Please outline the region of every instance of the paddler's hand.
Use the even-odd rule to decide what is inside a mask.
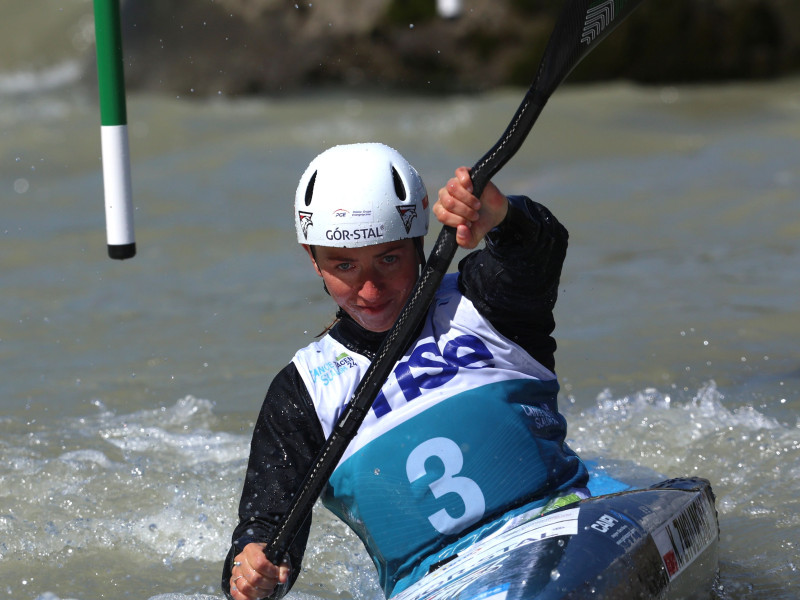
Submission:
[[[489,231],[501,223],[506,216],[508,209],[508,200],[491,181],[486,185],[479,201],[473,194],[472,182],[467,167],[460,167],[455,172],[455,176],[449,180],[445,186],[439,190],[437,202],[433,205],[433,213],[442,224],[456,228],[456,240],[459,246],[469,249],[475,248]]]
[[[230,581],[230,592],[234,600],[254,600],[270,596],[277,585],[286,583],[289,578],[289,566],[285,564],[277,566],[270,562],[264,553],[266,544],[260,543],[249,543],[243,551],[234,558],[234,564]]]

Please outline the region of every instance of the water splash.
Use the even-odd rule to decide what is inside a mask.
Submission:
[[[747,403],[740,404],[720,391],[714,381],[709,381],[689,399],[674,398],[652,387],[628,396],[616,397],[608,390],[600,394],[593,408],[568,417],[573,447],[586,457],[616,468],[614,475],[625,478],[640,469],[651,469],[667,477],[700,476],[710,480],[716,494],[721,530],[721,575],[719,597],[726,599],[742,598],[756,591],[770,590],[773,598],[787,598],[785,585],[797,581],[797,574],[792,562],[770,551],[777,541],[795,551],[800,532],[800,435],[797,426],[783,424]]]
[[[248,450],[248,437],[211,430],[215,421],[209,401],[187,397],[170,406],[121,416],[102,409],[95,415],[63,421],[54,429],[7,419],[0,426],[2,437],[0,448],[5,459],[0,468],[0,479],[5,483],[0,494],[0,558],[49,557],[86,549],[129,547],[143,553],[178,560],[197,559],[216,560],[227,543],[226,537],[235,511],[234,502]]]

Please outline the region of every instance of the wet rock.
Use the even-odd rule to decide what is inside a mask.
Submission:
[[[482,90],[504,85],[529,85],[562,3],[557,0],[464,0],[459,18],[442,18],[436,11],[436,0],[323,0],[300,2],[277,0],[129,0],[123,6],[124,48],[128,89],[148,89],[186,96],[276,94],[343,86],[377,90],[428,92],[432,93]],[[800,23],[800,4],[794,0],[652,0],[645,3],[571,74],[571,82],[623,78],[645,83],[668,83],[772,77],[800,70],[800,36],[793,24]]]

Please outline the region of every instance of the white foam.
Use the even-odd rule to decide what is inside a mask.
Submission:
[[[79,62],[74,60],[68,60],[40,70],[27,70],[4,73],[0,73],[0,94],[15,95],[28,94],[59,89],[77,82],[81,78],[82,70]]]
[[[609,390],[600,395],[595,408],[568,417],[571,446],[582,456],[596,458],[602,464],[612,464],[618,461],[632,461],[641,467],[654,470],[668,477],[697,476],[709,479],[717,495],[719,512],[735,515],[751,514],[754,506],[769,505],[773,513],[795,521],[793,505],[800,494],[800,480],[797,476],[800,447],[796,427],[785,425],[748,403],[742,404],[720,392],[715,382],[709,381],[689,399],[674,398],[653,388],[626,397],[614,397]]]
[[[97,414],[59,421],[59,427],[31,431],[9,418],[2,425],[3,450],[8,459],[0,467],[0,477],[14,493],[13,508],[3,509],[6,499],[0,490],[0,556],[62,556],[78,549],[113,549],[122,544],[170,565],[173,561],[196,560],[217,561],[227,550],[228,540],[235,521],[235,508],[248,454],[249,436],[212,431],[216,421],[210,401],[187,396],[170,406],[118,415],[96,402]],[[53,454],[51,449],[62,447],[62,452]]]
[[[113,466],[113,464],[104,453],[96,450],[90,450],[79,450],[66,452],[59,456],[59,460],[69,463],[94,463],[105,468],[109,468]]]

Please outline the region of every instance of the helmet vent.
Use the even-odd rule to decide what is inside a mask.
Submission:
[[[391,169],[393,181],[396,194],[401,201],[405,201],[407,197],[407,193],[402,180],[399,174],[393,165]]]
[[[317,173],[316,170],[311,177],[307,186],[305,194],[305,205],[308,206],[311,204]]]

